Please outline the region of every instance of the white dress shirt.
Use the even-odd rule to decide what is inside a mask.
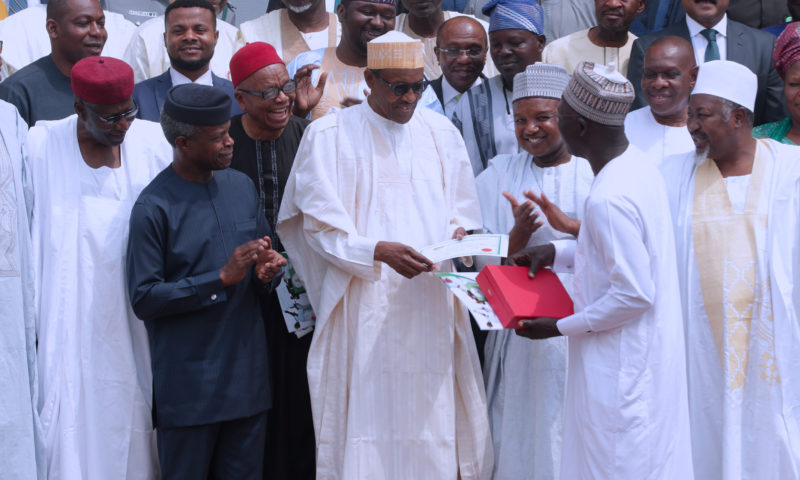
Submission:
[[[700,32],[706,28],[687,15],[686,20],[697,64],[700,65],[705,63],[705,53],[708,42],[704,36]],[[711,28],[717,31],[717,42],[720,56],[720,60],[727,60],[727,14],[725,14],[721,20]]]
[[[194,81],[193,81],[181,73],[174,69],[170,67],[169,70],[173,88],[174,86],[191,83],[195,83],[200,85],[213,86],[213,79],[211,70],[209,69]]]
[[[456,107],[463,93],[457,91],[454,87],[450,85],[446,78],[447,77],[442,77],[442,94],[443,106],[445,114],[448,118],[452,119]],[[474,86],[479,85],[482,81],[481,77],[478,77],[470,87],[471,88]]]

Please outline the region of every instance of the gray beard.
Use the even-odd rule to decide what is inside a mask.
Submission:
[[[312,8],[313,4],[313,2],[309,2],[309,3],[299,6],[287,5],[287,9],[288,9],[293,12],[293,13],[298,14],[305,12]]]
[[[711,146],[706,146],[705,150],[699,151],[695,150],[695,164],[698,165],[702,164],[707,158],[709,153],[710,147]]]

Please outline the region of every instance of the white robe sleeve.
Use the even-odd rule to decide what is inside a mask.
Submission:
[[[593,245],[592,251],[598,254],[595,258],[585,259],[590,263],[600,263],[595,267],[608,272],[610,286],[609,290],[581,311],[558,322],[557,327],[565,336],[577,335],[608,330],[623,326],[640,318],[642,314],[653,305],[656,292],[650,266],[650,255],[646,248],[639,213],[635,206],[612,199],[604,199],[594,202],[588,202],[586,206],[586,218],[593,220],[583,224],[581,235],[587,235],[580,241],[590,241]]]

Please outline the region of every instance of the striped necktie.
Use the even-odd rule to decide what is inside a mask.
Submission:
[[[27,0],[8,0],[7,3],[8,11],[9,15],[17,12],[27,7]]]
[[[720,54],[718,46],[716,39],[717,31],[713,29],[705,29],[700,32],[707,40],[707,46],[705,52],[704,61],[707,62],[715,60],[720,60]]]

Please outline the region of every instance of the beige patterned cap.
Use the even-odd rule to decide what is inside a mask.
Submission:
[[[540,97],[560,99],[569,82],[570,77],[565,68],[559,65],[548,64],[544,63],[535,63],[526,67],[525,71],[519,73],[515,75],[513,85],[513,101],[524,98],[533,97]]]
[[[609,66],[587,62],[581,62],[576,68],[568,85],[563,95],[564,99],[578,114],[603,125],[620,126],[624,125],[624,120],[635,98],[633,86],[624,76]]]
[[[418,40],[414,39],[403,33],[398,31],[390,31],[367,43],[367,68],[376,70],[383,69],[410,69],[423,68],[424,64],[422,43]]]

